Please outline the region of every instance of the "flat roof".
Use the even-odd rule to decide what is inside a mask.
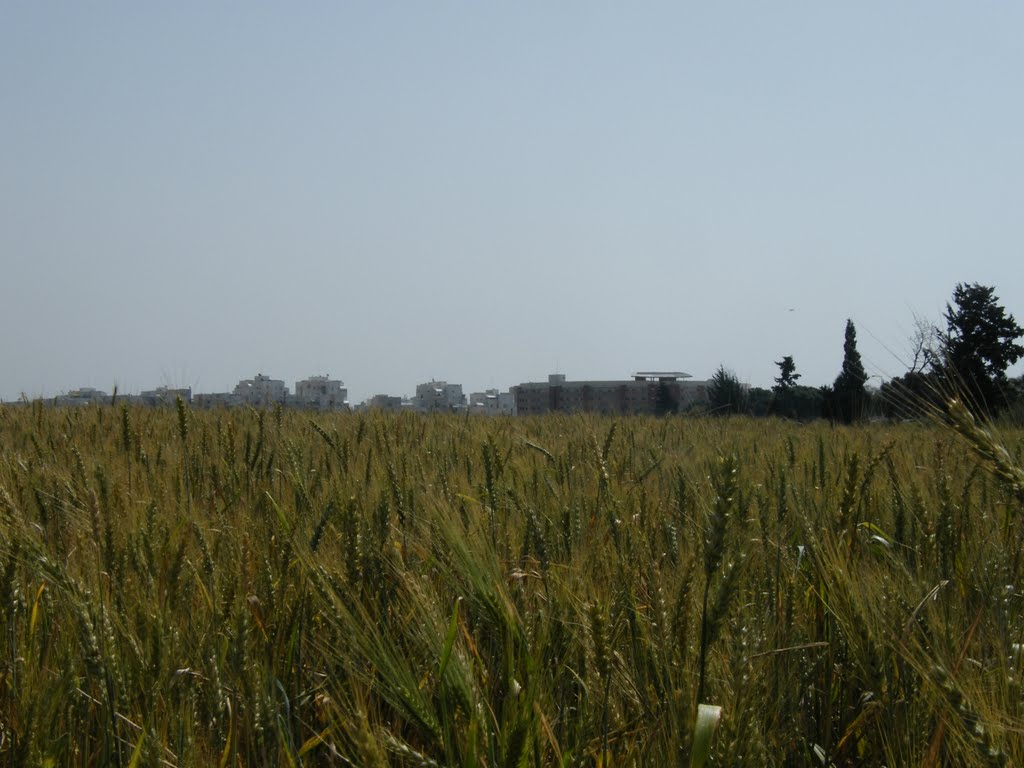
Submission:
[[[639,371],[631,375],[635,377],[664,378],[692,378],[691,374],[679,371]]]
[[[514,386],[520,389],[528,388],[531,389],[545,389],[551,387],[577,388],[586,386],[593,387],[612,387],[646,385],[652,383],[644,379],[638,379],[635,378],[626,380],[572,380],[561,382],[524,382]],[[694,381],[695,386],[699,386],[705,382],[700,381]]]

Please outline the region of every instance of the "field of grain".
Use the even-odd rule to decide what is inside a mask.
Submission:
[[[956,428],[931,425],[834,427],[767,420],[555,416],[533,419],[307,414],[291,411],[201,412],[100,407],[66,410],[39,406],[0,410],[0,764],[53,766],[209,766],[660,766],[700,764],[705,736],[712,765],[1005,765],[1024,762],[1023,434],[1005,430],[995,440],[965,420]],[[718,731],[694,730],[699,703],[722,707]]]

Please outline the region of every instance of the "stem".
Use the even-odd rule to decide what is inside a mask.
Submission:
[[[701,624],[701,634],[699,658],[699,680],[697,696],[697,704],[702,703],[704,699],[706,660],[706,656],[708,640],[708,624],[707,619],[708,601],[711,581],[710,574],[706,580],[703,598]]]

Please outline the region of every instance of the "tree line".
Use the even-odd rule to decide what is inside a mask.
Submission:
[[[857,346],[856,328],[849,318],[845,326],[842,367],[832,384],[817,387],[801,385],[794,357],[788,354],[774,363],[780,371],[771,390],[743,385],[733,371],[721,364],[710,380],[708,390],[709,410],[714,415],[743,414],[807,420],[822,418],[846,424],[872,417],[911,418],[942,408],[954,396],[966,402],[977,414],[992,417],[1010,408],[1024,409],[1024,376],[1011,380],[1006,371],[1024,355],[1024,347],[1017,341],[1024,336],[1024,331],[1001,304],[992,286],[958,283],[943,315],[944,327],[918,319],[911,343],[911,357],[907,371],[874,389],[867,386],[868,379]]]

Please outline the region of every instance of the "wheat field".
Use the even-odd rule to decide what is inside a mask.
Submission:
[[[994,435],[957,411],[953,423],[837,427],[772,420],[571,416],[513,419],[367,414],[127,408],[115,403],[101,408],[0,408],[0,764],[16,766],[524,766],[855,765],[986,766],[1024,763],[1024,563],[1024,433],[1008,429]],[[696,722],[699,703],[720,706],[717,730]]]

